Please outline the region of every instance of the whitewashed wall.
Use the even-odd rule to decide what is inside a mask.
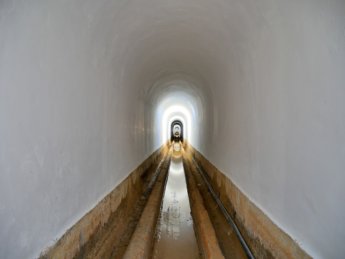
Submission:
[[[0,4],[0,258],[35,258],[46,247],[51,244],[113,188],[159,145],[161,133],[156,112],[162,100],[181,98],[193,115],[193,144],[236,183],[249,197],[313,256],[321,258],[341,258],[344,253],[345,207],[341,204],[344,198],[345,164],[345,4],[343,0],[317,1],[193,0],[163,1],[159,0],[43,1],[4,0]]]

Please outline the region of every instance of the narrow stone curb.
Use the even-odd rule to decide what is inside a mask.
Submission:
[[[191,209],[196,235],[198,241],[199,249],[202,253],[203,258],[211,258],[218,259],[224,258],[217,239],[216,234],[206,209],[204,206],[202,198],[196,185],[195,181],[187,164],[188,163],[184,158],[184,164],[187,186],[190,201]]]
[[[125,253],[123,257],[125,259],[145,259],[151,257],[154,237],[158,218],[159,215],[167,178],[170,159],[170,151],[168,156],[161,168],[156,182],[151,193],[141,217]]]

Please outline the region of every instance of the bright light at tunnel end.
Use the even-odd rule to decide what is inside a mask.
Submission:
[[[192,133],[194,129],[193,127],[193,123],[195,120],[192,115],[193,114],[188,106],[181,103],[170,103],[163,102],[157,107],[156,114],[156,128],[158,135],[156,135],[156,140],[158,145],[162,145],[166,143],[170,138],[171,130],[171,126],[174,120],[180,120],[183,125],[183,131],[184,139],[191,143],[195,141]]]
[[[205,109],[200,96],[199,89],[191,82],[180,75],[177,75],[172,78],[165,79],[155,86],[157,90],[160,89],[159,94],[152,96],[154,117],[153,126],[154,133],[153,137],[154,141],[154,146],[157,148],[167,143],[167,142],[171,137],[171,125],[175,120],[179,120],[183,125],[183,139],[195,147],[199,146],[200,127],[202,127]],[[179,78],[183,78],[178,80],[175,78]]]
[[[174,120],[180,120],[182,123],[184,127],[183,128],[183,133],[186,138],[189,142],[192,142],[192,117],[191,113],[188,108],[182,105],[172,105],[165,109],[162,118],[162,125],[161,123],[162,130],[162,134],[161,138],[162,140],[162,144],[166,143],[170,137],[170,135],[171,125]]]

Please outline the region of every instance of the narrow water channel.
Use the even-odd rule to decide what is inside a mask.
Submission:
[[[153,252],[153,258],[157,259],[182,258],[190,259],[199,258],[199,255],[197,243],[193,227],[193,221],[191,216],[191,212],[182,160],[181,152],[177,151],[174,151],[169,168],[169,173],[163,201],[162,208],[158,222],[157,229],[156,240]]]

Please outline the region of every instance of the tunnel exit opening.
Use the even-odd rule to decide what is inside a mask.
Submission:
[[[152,103],[152,112],[154,115],[154,119],[152,122],[153,132],[159,133],[152,135],[153,144],[156,148],[172,140],[171,131],[172,123],[177,120],[181,122],[183,126],[181,130],[184,144],[187,141],[195,147],[199,147],[200,140],[199,138],[203,130],[206,126],[206,108],[205,103],[210,104],[211,100],[206,100],[206,95],[203,91],[204,85],[202,81],[197,80],[194,76],[178,73],[174,73],[169,76],[162,76],[150,87],[150,95],[147,96],[148,102]]]
[[[179,120],[174,120],[171,124],[171,141],[174,141],[179,142],[179,141],[183,142],[183,123]]]

